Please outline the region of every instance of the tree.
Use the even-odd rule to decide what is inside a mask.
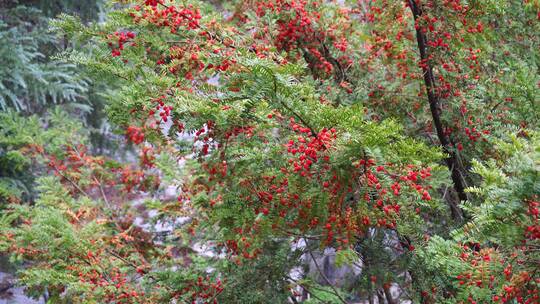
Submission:
[[[64,223],[49,222],[52,215],[32,206],[25,210],[13,207],[6,225],[14,225],[4,248],[23,248],[36,265],[21,272],[28,285],[37,287],[47,283],[32,275],[36,270],[56,278],[50,288],[56,298],[117,302],[151,302],[184,301],[215,303],[303,301],[290,287],[302,289],[319,301],[345,303],[357,297],[394,303],[391,286],[399,286],[414,303],[495,301],[535,303],[538,299],[538,276],[534,270],[536,233],[536,171],[482,165],[492,158],[500,162],[512,160],[516,150],[526,151],[529,164],[538,161],[534,146],[538,75],[526,72],[529,67],[537,68],[538,58],[525,56],[538,37],[526,35],[515,23],[536,27],[536,3],[460,1],[378,1],[347,3],[305,0],[245,1],[212,4],[196,1],[135,0],[110,13],[108,23],[84,25],[75,17],[64,15],[53,25],[72,40],[94,45],[96,50],[90,54],[74,50],[63,57],[103,77],[116,77],[120,89],[110,96],[107,109],[110,118],[141,151],[142,169],[157,168],[167,182],[178,185],[178,200],[146,204],[159,212],[159,220],[170,223],[174,231],[158,244],[128,218],[135,212],[124,197],[111,205],[103,184],[120,177],[115,169],[89,156],[83,165],[70,148],[59,160],[66,170],[56,181],[44,179],[68,194],[55,204],[48,203],[51,196],[44,190],[39,202]],[[363,263],[362,272],[350,286],[335,286],[317,263],[316,254],[326,248],[336,249],[338,263]],[[499,268],[493,270],[493,285],[477,280],[479,259],[497,255],[520,270],[507,285]],[[504,230],[493,232],[490,225],[502,220],[485,193],[514,202],[511,221]],[[33,233],[58,224],[67,229],[55,238],[75,240],[85,246],[59,245],[50,250],[43,248],[51,236]],[[111,187],[123,195],[139,187],[149,188],[144,170]],[[89,203],[93,216],[81,222],[97,228],[89,232],[68,219]],[[304,260],[312,261],[321,281],[306,274],[299,279],[290,276],[291,270],[305,265]],[[513,182],[497,184],[503,194],[488,182],[500,170],[515,175]],[[187,249],[201,244],[214,254],[206,258]],[[517,252],[528,262],[515,265],[507,258]],[[70,268],[62,261],[73,256],[79,257],[78,264]],[[482,234],[470,234],[473,226],[493,236],[482,240]],[[509,136],[514,139],[515,150],[501,143]],[[501,60],[508,48],[516,53],[507,60]],[[179,225],[177,219],[187,215],[191,220]],[[44,261],[57,260],[49,270]],[[493,142],[501,142],[498,149],[490,150]],[[488,21],[495,16],[505,24]],[[291,248],[301,239],[305,246]],[[215,7],[228,11],[225,18]],[[96,220],[106,217],[107,227]],[[528,218],[525,226],[516,219]],[[525,185],[514,193],[515,185]],[[503,40],[504,48],[494,47]]]
[[[501,156],[498,160],[493,159],[484,164],[474,160],[472,171],[482,177],[482,183],[477,187],[470,188],[469,192],[479,196],[479,204],[468,203],[463,206],[472,219],[462,227],[452,232],[452,239],[444,240],[439,237],[434,237],[426,248],[419,255],[420,259],[427,262],[427,269],[439,275],[432,276],[437,280],[445,281],[448,290],[452,290],[452,299],[447,299],[445,303],[461,303],[467,301],[473,303],[503,303],[515,300],[519,303],[536,303],[539,299],[538,278],[537,274],[539,258],[537,250],[539,237],[538,203],[538,191],[540,187],[538,160],[538,136],[534,132],[529,139],[518,138],[512,135],[504,139],[498,140],[494,143]],[[444,301],[438,293],[426,297],[438,303]]]
[[[0,54],[3,63],[0,72],[0,90],[0,109],[5,110],[9,108],[28,113],[36,113],[43,112],[47,105],[68,102],[81,102],[88,89],[88,81],[76,72],[75,66],[69,63],[51,60],[51,49],[55,49],[57,41],[54,35],[47,31],[47,19],[42,17],[39,10],[22,6],[18,6],[14,8],[1,8],[0,13],[3,17],[0,26],[0,34],[3,42],[0,49]]]

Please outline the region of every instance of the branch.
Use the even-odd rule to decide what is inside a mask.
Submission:
[[[422,67],[425,85],[433,123],[435,127],[438,138],[443,149],[449,156],[445,161],[450,171],[454,187],[460,201],[467,200],[467,196],[465,191],[466,185],[464,180],[463,169],[459,161],[458,156],[452,148],[452,143],[449,137],[445,134],[441,116],[442,111],[439,97],[435,92],[436,85],[432,67],[429,61],[429,57],[427,53],[427,37],[420,26],[416,30],[417,43],[420,54],[420,61],[426,63]],[[415,21],[419,20],[423,13],[415,0],[409,0],[408,2]],[[450,207],[453,219],[461,220],[463,218],[462,211],[458,206],[459,202],[450,202]]]
[[[327,303],[327,302],[317,296],[312,292],[309,289],[305,284],[301,283],[297,280],[296,280],[289,276],[286,276],[286,278],[305,289],[309,294],[322,303]],[[314,289],[332,294],[334,294],[333,293],[325,289],[320,288],[313,286],[309,287]]]
[[[82,194],[87,197],[91,198],[89,194],[84,191],[79,185],[69,178],[58,169],[55,164],[55,166],[53,167],[56,173],[69,182],[73,186]]]
[[[341,302],[345,304],[347,304],[347,303],[339,294],[333,285],[326,276],[321,270],[313,254],[309,249],[308,252],[314,263],[318,271],[333,291],[333,294],[337,297],[338,297]]]

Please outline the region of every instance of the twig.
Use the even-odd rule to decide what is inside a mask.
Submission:
[[[308,252],[314,263],[318,271],[324,279],[329,285],[332,290],[334,295],[339,298],[339,299],[342,303],[347,304],[347,303],[339,294],[333,285],[330,281],[322,271],[319,266],[316,260],[311,251],[308,251]]]
[[[82,188],[80,188],[78,184],[77,184],[72,180],[65,175],[55,166],[54,165],[54,169],[56,173],[69,182],[81,193],[87,197],[91,198],[89,194],[85,192]]]
[[[313,286],[311,286],[308,288],[305,284],[301,283],[297,280],[296,280],[289,276],[286,276],[286,278],[305,289],[308,293],[316,299],[320,301],[322,302],[320,303],[328,303],[314,294],[314,293],[309,290],[311,288],[328,293],[333,294],[333,293],[327,290]]]

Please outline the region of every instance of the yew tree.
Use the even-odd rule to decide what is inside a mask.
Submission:
[[[136,0],[114,2],[106,23],[84,25],[75,17],[64,15],[51,25],[85,51],[74,48],[61,56],[64,60],[83,66],[96,77],[114,77],[118,89],[108,93],[107,114],[117,129],[140,153],[140,163],[131,167],[86,154],[83,145],[66,145],[66,150],[53,156],[34,145],[33,156],[46,161],[54,176],[41,179],[42,194],[35,205],[12,204],[3,224],[10,229],[0,248],[29,263],[20,274],[24,283],[36,290],[45,289],[58,301],[128,303],[351,303],[359,299],[390,303],[409,300],[413,303],[539,303],[538,197],[540,193],[538,132],[540,3],[536,1],[385,0],[363,1],[276,0],[222,1]],[[131,202],[138,194],[159,189],[160,180],[176,187],[177,200],[148,199],[143,205],[157,213],[160,222],[173,226],[172,233],[158,239],[151,228],[143,228],[135,219],[142,209]],[[327,278],[317,257],[326,250],[336,251],[336,264],[361,268],[360,273],[341,285]],[[194,247],[206,249],[203,254],[192,251]]]

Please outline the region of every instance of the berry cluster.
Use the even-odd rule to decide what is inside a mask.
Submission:
[[[111,54],[113,57],[117,57],[121,55],[121,51],[123,51],[125,43],[131,41],[135,38],[135,33],[131,32],[115,32],[113,35],[109,35],[109,40],[114,40],[107,43],[111,49]],[[135,46],[136,45],[133,41],[130,45]],[[115,44],[114,42],[116,42],[116,46]]]

